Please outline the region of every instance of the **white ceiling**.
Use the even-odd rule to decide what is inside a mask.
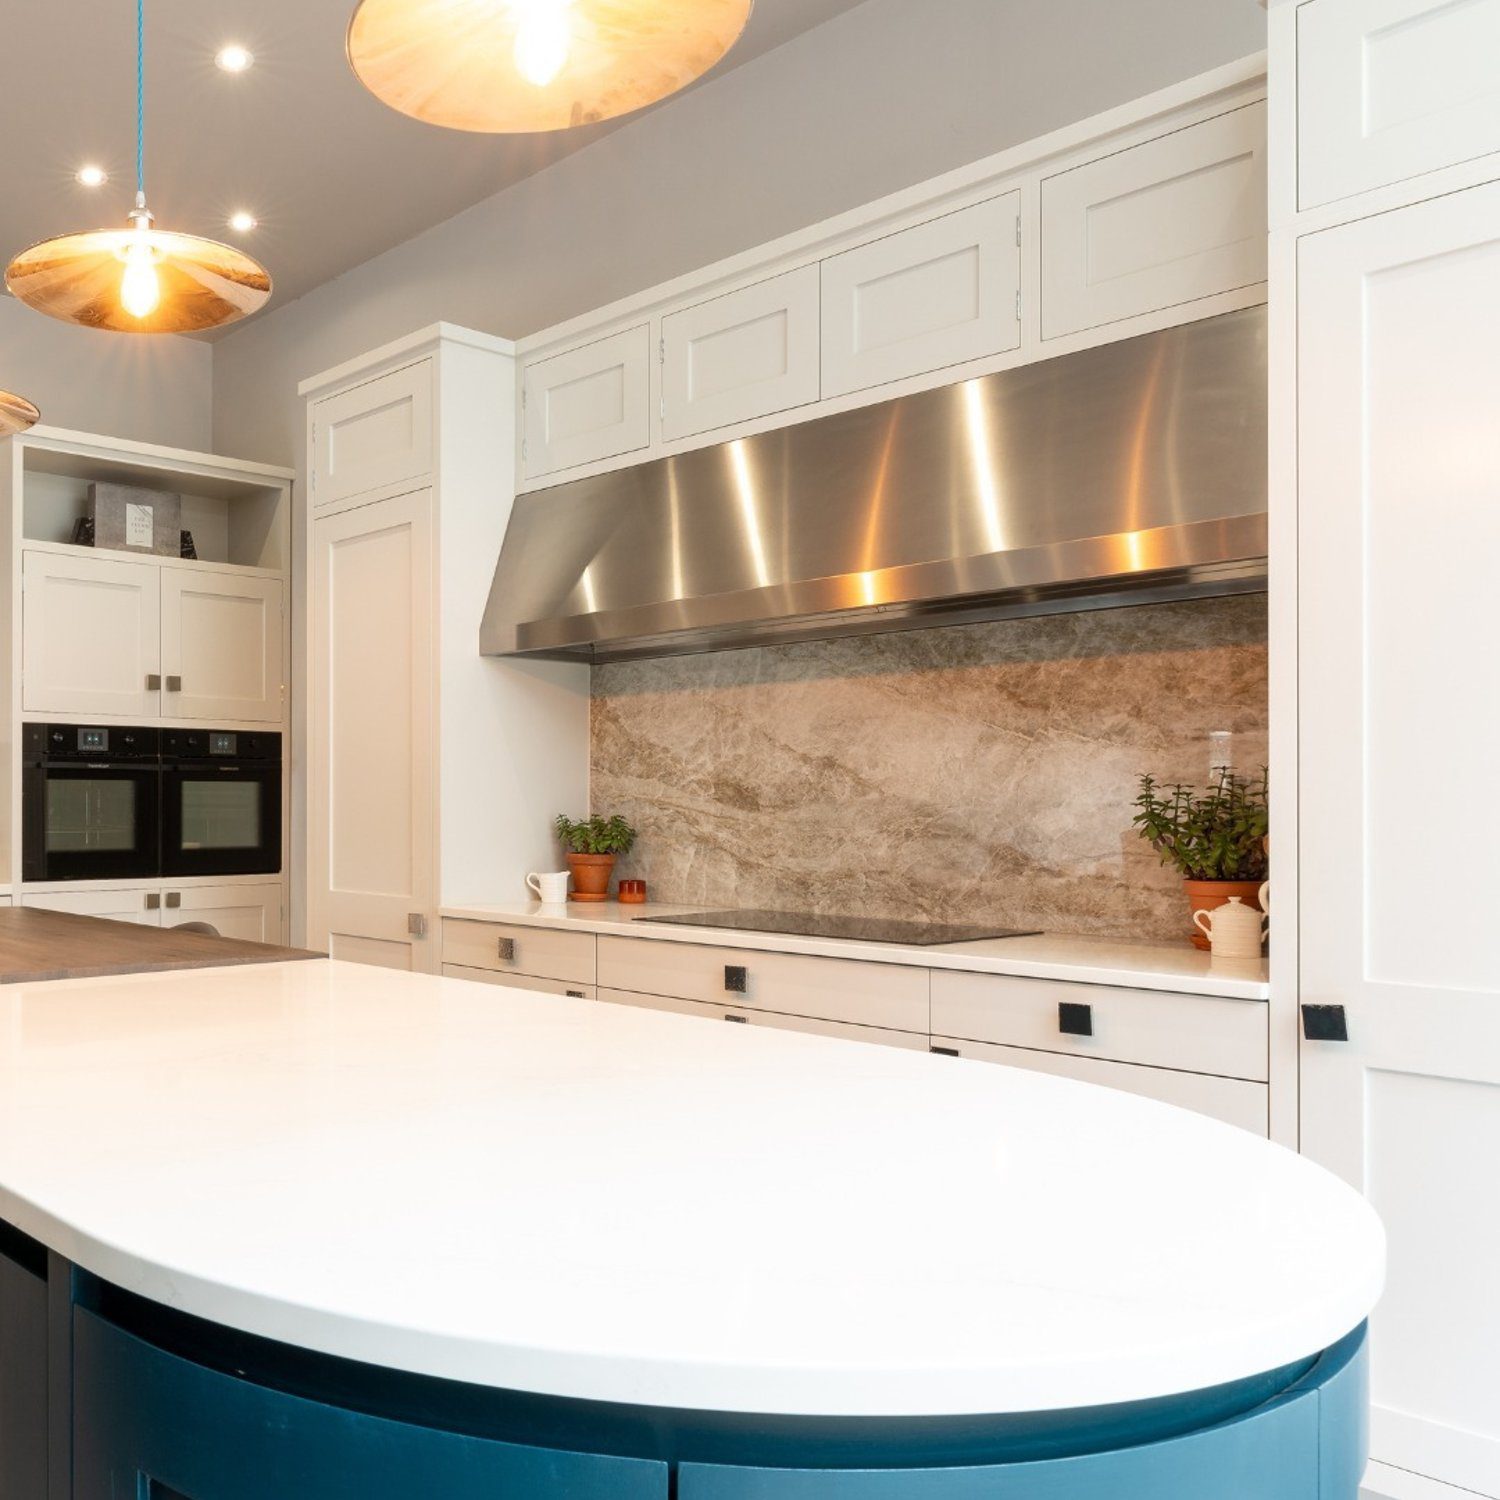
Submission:
[[[279,305],[629,122],[629,118],[573,132],[527,137],[474,136],[425,126],[383,107],[355,81],[344,55],[344,34],[354,0],[147,0],[146,185],[158,224],[240,243],[269,267]],[[131,0],[32,0],[6,6],[0,136],[9,143],[0,172],[0,257],[59,232],[122,223],[133,196],[134,5]],[[857,5],[861,0],[757,0],[746,34],[710,79]],[[256,64],[243,76],[226,75],[212,63],[217,48],[232,39],[252,50]],[[111,176],[104,188],[83,189],[73,176],[84,162],[98,162]],[[245,237],[229,232],[225,220],[240,207],[254,212],[260,227]]]

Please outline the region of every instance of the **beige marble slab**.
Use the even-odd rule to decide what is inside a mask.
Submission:
[[[1163,781],[1207,779],[1210,731],[1230,730],[1237,765],[1257,770],[1267,757],[1267,652],[1263,595],[1102,611],[605,666],[595,670],[592,709],[593,810],[624,813],[642,833],[621,873],[644,877],[662,900],[704,907],[751,907],[892,917],[902,915],[1168,942],[1187,931],[1187,906],[1177,881],[1129,826],[1138,774],[1147,770]]]

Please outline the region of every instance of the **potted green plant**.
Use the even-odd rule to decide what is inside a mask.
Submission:
[[[606,817],[596,814],[582,820],[574,820],[565,815],[557,816],[554,827],[563,846],[572,877],[572,899],[585,902],[607,901],[611,877],[617,858],[629,852],[637,837],[635,828],[621,815]]]
[[[1264,769],[1258,777],[1242,777],[1225,767],[1205,791],[1181,783],[1159,786],[1150,775],[1141,775],[1133,825],[1158,853],[1163,863],[1175,867],[1182,876],[1192,915],[1201,910],[1214,910],[1236,895],[1248,906],[1259,909],[1258,891],[1268,871],[1265,844],[1268,831],[1268,776]],[[1209,940],[1195,927],[1190,937],[1196,947],[1209,949]]]

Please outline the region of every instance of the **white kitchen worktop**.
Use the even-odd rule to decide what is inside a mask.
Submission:
[[[441,914],[449,918],[511,923],[607,934],[989,973],[1180,992],[1247,1000],[1269,999],[1268,965],[1263,961],[1217,960],[1184,940],[1180,944],[1134,943],[1113,939],[1055,934],[944,945],[938,947],[854,941],[704,927],[663,926],[636,918],[690,913],[704,909],[655,903],[637,905],[568,903],[567,907],[520,902],[444,907]]]
[[[1383,1282],[1383,1232],[1363,1198],[1310,1162],[1241,1130],[1152,1101],[1047,1075],[772,1030],[706,1026],[681,1016],[320,960],[282,965],[18,985],[0,992],[0,1217],[87,1269],[134,1292],[219,1323],[338,1356],[485,1385],[593,1399],[734,1411],[822,1414],[993,1414],[1113,1403],[1196,1389],[1275,1368],[1328,1346],[1365,1319]]]

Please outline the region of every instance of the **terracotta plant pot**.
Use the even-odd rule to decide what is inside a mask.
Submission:
[[[609,887],[616,860],[613,854],[598,855],[567,853],[566,858],[572,875],[572,888],[571,899],[582,902],[603,902],[609,899]]]
[[[1262,881],[1213,881],[1188,879],[1183,882],[1190,904],[1190,923],[1193,914],[1201,910],[1213,910],[1224,904],[1232,897],[1240,897],[1246,906],[1260,911],[1259,893]],[[1200,932],[1194,923],[1191,939],[1195,947],[1205,951],[1211,951],[1209,939]]]

